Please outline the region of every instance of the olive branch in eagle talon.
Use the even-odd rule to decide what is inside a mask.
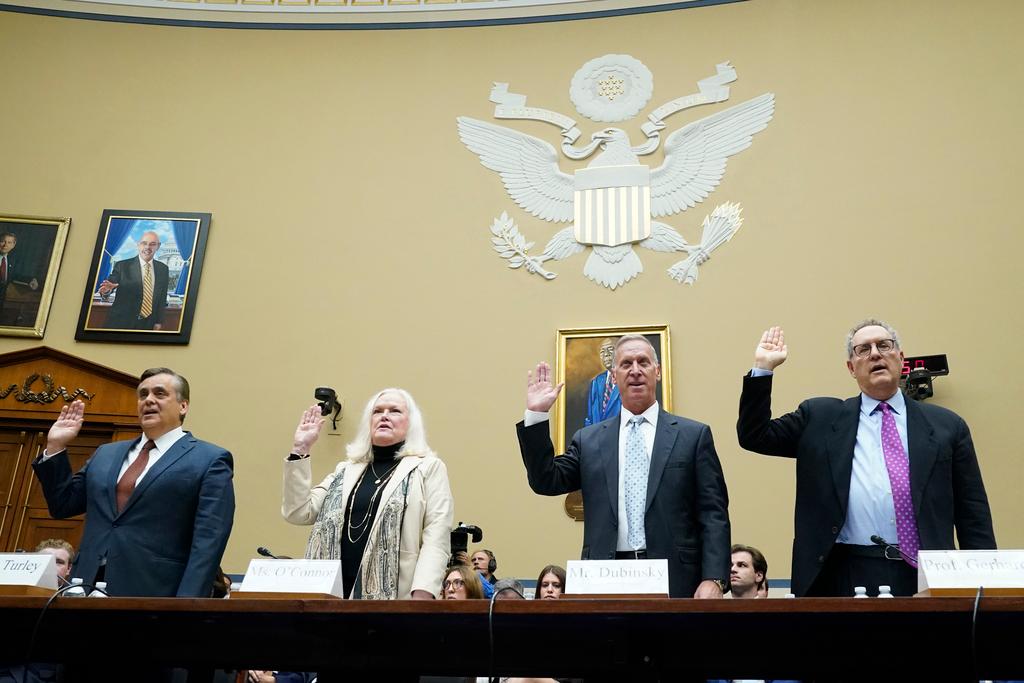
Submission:
[[[542,262],[548,260],[550,256],[533,257],[528,255],[528,250],[534,246],[533,242],[528,243],[519,231],[513,220],[508,217],[507,212],[503,212],[492,224],[491,228],[493,249],[503,258],[509,260],[508,267],[514,269],[524,266],[528,272],[538,274],[548,280],[554,279],[558,274],[546,270],[540,266]]]

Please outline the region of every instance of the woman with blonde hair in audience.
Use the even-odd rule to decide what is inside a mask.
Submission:
[[[559,599],[564,591],[566,579],[566,572],[562,567],[555,565],[549,565],[543,568],[538,577],[534,599]]]
[[[457,599],[484,599],[482,577],[470,566],[460,564],[449,567],[441,587],[442,599],[452,600]]]
[[[347,457],[318,486],[312,486],[310,451],[317,440],[325,419],[316,403],[304,412],[295,431],[292,452],[285,461],[282,514],[292,524],[313,524],[305,558],[341,560],[345,596],[354,599],[435,599],[450,555],[450,531],[453,519],[453,503],[446,467],[428,446],[421,412],[410,394],[403,389],[389,388],[377,392],[366,404],[355,440],[347,446]]]

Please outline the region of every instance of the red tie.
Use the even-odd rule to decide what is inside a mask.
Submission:
[[[116,486],[117,509],[119,514],[123,510],[134,490],[138,479],[148,463],[150,451],[155,447],[155,442],[150,439],[146,443],[137,457],[129,466],[121,477]]]
[[[7,278],[7,260],[6,256],[2,256],[4,257],[0,257],[0,283],[6,282]]]

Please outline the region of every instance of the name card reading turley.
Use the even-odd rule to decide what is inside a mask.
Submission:
[[[338,597],[344,597],[341,560],[279,559],[254,559],[250,562],[239,591],[246,592],[332,595]]]
[[[567,562],[566,583],[566,592],[575,595],[611,594],[654,594],[667,596],[669,592],[668,565],[666,559],[650,559],[646,560],[571,560]]]
[[[20,553],[0,553],[0,585],[15,586],[31,586],[53,590],[57,589],[57,571],[56,560],[53,555],[45,553],[36,554]]]
[[[1001,589],[1024,589],[1024,550],[921,550],[919,554],[918,581],[918,591],[929,590],[966,589],[975,590],[979,587]]]

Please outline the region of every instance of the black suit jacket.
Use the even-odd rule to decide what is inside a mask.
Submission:
[[[670,592],[671,597],[691,597],[702,579],[718,579],[728,583],[731,563],[727,489],[710,429],[707,425],[662,411],[659,415],[649,472],[645,524],[647,551],[651,559],[668,559]],[[613,559],[616,551],[618,528],[618,446],[620,417],[615,417],[577,431],[564,455],[555,458],[547,421],[526,428],[522,422],[516,426],[531,489],[542,495],[558,495],[581,489],[584,502],[584,541],[581,559]]]
[[[223,448],[197,439],[187,431],[149,470],[135,488],[122,511],[116,508],[116,484],[125,456],[139,440],[114,442],[100,446],[81,470],[72,476],[66,451],[32,464],[53,518],[60,519],[86,512],[84,533],[71,575],[91,584],[97,574],[102,558],[106,558],[105,578],[109,594],[118,596],[183,597],[208,597],[232,527],[234,510],[232,455]]]
[[[139,318],[143,295],[143,282],[142,271],[138,256],[115,263],[107,280],[118,284],[108,320],[107,326],[120,329],[152,329],[153,325],[161,322],[167,299],[169,272],[167,265],[155,259],[152,260],[154,279],[152,314],[143,320]]]
[[[744,377],[737,428],[740,445],[749,451],[797,459],[795,519],[792,567],[792,589],[798,597],[807,594],[845,522],[861,401],[860,395],[845,400],[823,397],[806,400],[793,412],[771,420],[771,398],[772,376],[754,377]],[[954,549],[954,526],[960,549],[990,549],[996,547],[989,505],[969,430],[963,419],[945,408],[907,399],[906,404],[911,493],[922,550]]]

